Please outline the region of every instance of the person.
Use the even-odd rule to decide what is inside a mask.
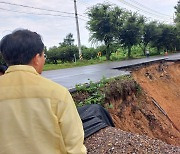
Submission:
[[[5,65],[0,65],[0,76],[4,74],[7,69],[7,66]]]
[[[8,66],[8,68],[4,75],[0,77],[0,148],[0,154],[64,154],[83,154],[87,153],[83,143],[84,139],[84,133],[82,123],[73,100],[68,90],[62,86],[51,81],[45,78],[40,75],[42,71],[45,62],[44,51],[44,45],[39,34],[25,29],[17,30],[6,36],[0,41],[0,50],[4,59]]]

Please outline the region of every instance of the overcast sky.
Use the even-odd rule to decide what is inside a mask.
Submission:
[[[44,43],[48,48],[54,46],[58,46],[59,43],[63,41],[63,37],[64,39],[68,33],[73,33],[75,41],[75,44],[77,44],[77,37],[75,20],[74,15],[74,0],[8,0],[0,1],[0,39],[5,35],[12,32],[14,30],[19,28],[23,28],[35,31],[41,35],[43,39]],[[155,20],[163,22],[172,24],[175,10],[173,6],[177,5],[178,0],[117,0],[105,0],[107,1],[99,0],[77,0],[77,5],[79,17],[79,24],[81,40],[81,45],[91,46],[88,40],[89,38],[89,32],[86,28],[86,23],[88,19],[85,13],[88,8],[98,3],[108,2],[112,4],[115,4],[122,8],[133,11],[137,12],[147,17],[148,20]],[[53,10],[57,12],[34,9],[36,8],[40,8],[48,10]],[[24,6],[30,6],[35,8],[21,7]],[[11,5],[13,4],[19,4],[17,5]]]

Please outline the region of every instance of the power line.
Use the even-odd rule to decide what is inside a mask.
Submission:
[[[129,0],[136,4],[136,5],[131,4],[133,3],[128,3],[128,2],[123,0],[119,0],[117,1],[122,1],[123,4],[128,5],[128,6],[133,8],[139,11],[141,11],[145,13],[146,14],[153,16],[158,19],[163,20],[162,18],[164,18],[166,21],[170,19],[173,20],[173,17],[169,15],[161,13],[157,11],[147,7],[138,2],[134,0]],[[86,2],[78,1],[80,3],[84,3]],[[107,0],[110,4],[111,2]]]
[[[158,17],[157,14],[151,13],[153,12],[149,12],[146,10],[144,10],[132,4],[127,2],[128,1],[121,0],[117,0],[119,1],[126,5],[128,5],[128,6],[133,8],[139,11],[141,11],[148,14],[152,15],[156,17]]]
[[[89,7],[91,6],[87,3],[82,1],[77,1],[77,2],[82,4],[88,7]]]
[[[81,3],[82,5],[90,7],[91,6],[87,3],[82,1],[77,1],[77,3]],[[69,1],[73,1],[75,0],[71,0]]]
[[[140,3],[134,0],[129,0],[131,1],[137,5],[138,5],[143,8],[147,8],[145,9],[149,10],[153,12],[155,12],[159,15],[160,13],[162,16],[166,16],[171,18],[172,16],[165,14],[162,13],[152,9],[144,5],[143,5]]]
[[[54,16],[67,17],[73,18],[75,17],[69,16],[58,15],[50,14],[45,13],[47,14],[37,13],[29,12],[21,11],[13,10],[2,8],[0,8],[0,10],[8,11],[11,12],[22,13],[26,14],[39,15],[43,15]]]
[[[68,14],[73,14],[75,13],[64,12],[50,9],[46,9],[37,7],[34,7],[26,5],[18,4],[7,2],[0,1],[1,4],[5,4],[9,5],[18,6],[22,7],[35,9],[38,10],[48,11],[61,13]]]
[[[87,3],[80,1],[76,1],[76,3],[79,3],[85,5],[86,7],[90,7]],[[82,15],[78,14],[76,15],[81,16],[87,18],[89,17],[86,15]],[[74,0],[69,0],[72,1],[74,2]]]
[[[156,14],[153,13],[142,9],[134,5],[123,0],[117,0],[120,2],[126,5],[139,11],[141,11],[145,13],[146,14],[153,16],[158,19],[161,20],[166,21],[170,22],[168,21],[167,18],[163,17],[165,18],[164,19],[161,19],[163,18],[161,15],[161,17]],[[172,18],[168,18],[169,19],[174,19]],[[163,20],[165,19],[166,19],[166,20]]]
[[[46,11],[51,12],[62,13],[67,14],[74,15],[74,13],[66,12],[64,12],[56,10],[42,8],[29,6],[27,5],[17,4],[8,2],[0,1],[1,4],[5,4],[10,5],[22,7],[29,8],[33,9]],[[87,18],[86,16],[78,14],[80,16]],[[61,16],[59,15],[53,15],[56,16]]]
[[[153,13],[146,10],[141,9],[141,8],[134,5],[123,0],[117,0],[124,4],[137,10],[140,11],[145,12],[143,13],[151,15],[155,17],[157,17],[155,18],[165,21],[163,20],[166,19],[167,22],[167,18],[163,17],[158,16],[160,15],[155,14],[154,12],[158,12],[157,13],[161,14],[161,16],[167,16],[169,15],[166,15],[153,10],[141,4],[134,0],[130,0],[132,1],[137,4],[137,5],[147,9],[153,11],[153,12]],[[28,8],[39,10],[47,11],[51,12],[62,13],[72,15],[74,15],[74,13],[68,12],[64,12],[56,10],[42,8],[29,6],[27,5],[18,4],[12,3],[1,1],[0,2],[2,4],[4,4],[16,6]],[[2,10],[10,11],[11,12],[24,13],[28,14],[41,15],[56,16],[67,17],[73,18],[71,16],[57,15],[51,14],[45,13],[47,14],[37,13],[32,13],[21,11],[7,10],[9,9],[0,8]],[[84,15],[78,14],[80,16],[84,18],[78,18],[85,21],[89,21],[87,20],[85,20],[89,18],[88,17]],[[172,20],[174,18],[168,18]],[[81,2],[80,2],[78,3],[83,3]],[[86,19],[82,19],[85,18],[86,18]],[[163,18],[164,18],[164,19],[161,19]]]
[[[68,16],[60,15],[51,14],[45,13],[47,14],[39,13],[28,12],[22,11],[13,10],[2,8],[0,8],[0,10],[8,11],[9,12],[13,12],[27,14],[33,15],[44,16],[50,16],[63,17],[74,18],[76,18],[72,16]],[[80,18],[78,18],[82,20],[87,21],[87,20]]]

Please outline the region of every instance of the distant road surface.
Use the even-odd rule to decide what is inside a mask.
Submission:
[[[151,61],[156,61],[162,59],[166,59],[173,60],[180,59],[180,53],[178,53],[168,56],[159,56],[146,58],[129,60],[122,61],[116,62],[107,62],[102,64],[98,64],[86,66],[78,67],[63,69],[47,71],[43,71],[42,76],[43,76],[55,82],[64,86],[69,89],[70,89],[74,88],[76,84],[90,83],[89,82],[89,80],[96,82],[100,80],[104,77],[108,78],[122,75],[129,74],[129,72],[123,71],[117,69],[113,69],[113,68],[117,68],[119,67],[133,65],[150,62]]]

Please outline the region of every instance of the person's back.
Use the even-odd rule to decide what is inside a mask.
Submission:
[[[67,89],[39,75],[43,69],[35,66],[27,65],[21,64],[23,65],[11,65],[3,76],[1,76],[0,81],[1,88],[0,89],[0,135],[0,154],[53,154],[78,153],[76,154],[86,153],[86,149],[83,144],[83,140],[84,138],[82,124],[74,103],[70,94]],[[35,61],[39,63],[43,63],[44,56],[42,56],[40,60]],[[5,52],[3,45],[4,41],[1,45],[1,50]],[[4,54],[4,58],[8,60],[5,53],[1,52]]]

